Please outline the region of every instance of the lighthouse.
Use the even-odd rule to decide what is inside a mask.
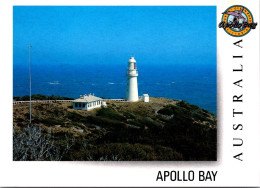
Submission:
[[[134,57],[131,57],[128,62],[127,79],[127,85],[126,100],[129,101],[133,102],[138,101],[138,89],[137,78],[138,74],[136,64],[136,59],[135,61]]]

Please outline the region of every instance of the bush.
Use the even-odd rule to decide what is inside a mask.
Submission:
[[[158,111],[159,114],[168,115],[168,116],[173,115],[174,112],[173,111],[172,105],[167,105],[169,106],[166,106]]]
[[[60,125],[64,125],[64,119],[57,119],[49,117],[50,118],[42,119],[37,119],[37,122],[36,120],[33,122],[37,123],[41,123],[40,122],[47,126]]]
[[[21,101],[21,97],[18,96],[14,96],[13,99],[15,101]]]
[[[30,160],[34,161],[45,160],[61,160],[65,152],[62,152],[60,148],[56,146],[55,145],[50,135],[43,135],[40,127],[32,126],[27,126],[26,128],[22,129],[19,131],[15,128],[14,127],[13,138],[13,160],[18,161],[23,161]]]
[[[125,127],[125,124],[123,122],[113,119],[105,117],[95,116],[97,117],[93,116],[89,116],[88,115],[87,120],[88,123],[97,125],[101,127],[104,127],[114,129],[120,129]]]
[[[31,96],[32,100],[72,100],[75,98],[64,97],[56,96],[52,95],[50,96],[38,94],[35,94]],[[27,95],[26,95],[22,97],[16,96],[14,96],[13,99],[17,101],[29,101],[30,99],[31,98]]]
[[[121,121],[126,121],[126,118],[120,114],[116,111],[110,108],[102,108],[97,112],[97,116],[107,117],[108,118]]]
[[[108,160],[113,160],[118,159],[116,160],[133,161],[137,161],[158,160],[183,160],[182,156],[179,152],[174,151],[170,148],[159,146],[153,147],[149,145],[145,145],[137,143],[136,144],[122,143],[112,143],[110,144],[100,145],[95,149],[91,150],[86,156],[92,156],[89,158],[85,160],[100,160],[101,158],[105,158]]]
[[[68,112],[67,117],[69,119],[72,121],[78,122],[82,122],[82,123],[86,122],[87,119],[85,119],[87,118],[75,112]]]
[[[23,101],[29,101],[30,99],[31,98],[27,95],[24,96],[20,99]]]

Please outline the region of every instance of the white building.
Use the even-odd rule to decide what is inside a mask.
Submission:
[[[143,94],[142,97],[142,101],[145,102],[149,102],[149,95],[147,94]]]
[[[127,85],[126,100],[129,101],[133,102],[138,101],[138,89],[137,78],[138,74],[136,65],[136,61],[135,61],[134,57],[131,57],[128,62],[128,67],[127,76],[128,80],[127,81]]]
[[[106,102],[101,100],[103,99],[98,97],[97,97],[93,95],[89,94],[90,95],[85,95],[80,97],[80,98],[74,100],[73,103],[73,109],[92,110],[90,109],[92,109],[103,106],[106,106]]]

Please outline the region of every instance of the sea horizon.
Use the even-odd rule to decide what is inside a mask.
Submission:
[[[104,98],[125,98],[127,79],[126,75],[128,58],[133,55],[137,62],[139,95],[148,94],[152,97],[162,97],[179,100],[183,100],[199,106],[216,114],[216,95],[217,81],[216,68],[217,63],[216,34],[216,6],[210,6],[91,6],[80,6],[72,7],[56,6],[52,7],[26,6],[15,6],[13,18],[13,82],[13,96],[23,96],[29,94],[29,75],[28,60],[29,56],[28,45],[31,44],[30,53],[30,58],[32,65],[32,94],[57,95],[67,97],[77,98],[81,95],[91,93]],[[175,20],[182,20],[181,24]],[[198,26],[203,23],[203,27]]]
[[[123,63],[99,64],[83,64],[85,63],[77,64],[36,64],[32,65],[32,94],[55,95],[66,97],[77,98],[81,95],[92,93],[96,96],[109,99],[116,98],[125,98],[126,94],[126,89],[127,79],[126,75],[127,67],[127,60]],[[180,64],[164,64],[160,63],[156,64],[143,64],[137,60],[137,69],[139,74],[138,79],[138,83],[139,97],[143,94],[147,94],[151,97],[162,97],[177,100],[183,100],[198,106],[217,115],[216,103],[216,65],[212,64],[203,65],[199,64],[182,65]],[[16,64],[13,68],[13,96],[20,96],[29,95],[29,71],[28,64]]]

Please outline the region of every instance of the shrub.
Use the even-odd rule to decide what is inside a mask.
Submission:
[[[65,97],[56,96],[52,95],[50,96],[38,94],[35,94],[31,96],[32,100],[72,100],[75,98]],[[31,98],[27,95],[26,95],[22,97],[16,96],[14,96],[13,99],[17,101],[29,101],[30,99]]]
[[[83,124],[86,120],[86,117],[83,116],[75,112],[68,112],[67,117],[69,119],[72,121],[79,122],[83,122]]]
[[[27,127],[19,131],[14,128],[13,133],[13,160],[17,161],[22,160],[20,161],[31,160],[35,161],[42,160],[61,160],[63,156],[68,150],[70,147],[68,144],[67,150],[62,151],[60,147],[55,146],[55,144],[50,135],[43,135],[43,134],[40,127],[32,126],[27,126]]]
[[[37,123],[41,123],[40,122],[47,126],[60,125],[64,125],[64,119],[57,119],[49,117],[45,119],[39,119],[38,118]],[[36,123],[35,120],[34,122]]]
[[[108,118],[121,121],[126,121],[126,118],[120,114],[116,111],[110,108],[102,108],[97,112],[97,116],[107,117]]]
[[[30,99],[31,98],[27,95],[24,96],[20,99],[23,101],[29,101]]]
[[[14,96],[13,99],[15,101],[21,101],[21,97],[18,96]]]
[[[167,105],[169,106],[166,106],[158,111],[159,114],[168,115],[169,116],[174,114],[172,113],[174,113],[171,105]]]
[[[136,119],[136,117],[133,113],[127,112],[123,112],[123,115],[128,119]]]
[[[183,160],[182,156],[179,152],[174,151],[170,148],[162,147],[164,146],[159,146],[153,147],[149,145],[140,144],[138,143],[134,144],[124,143],[110,143],[112,144],[99,145],[96,149],[89,151],[87,156],[91,156],[91,158],[87,158],[86,160],[101,160],[99,159],[113,160],[136,161],[158,160]]]
[[[125,126],[125,124],[123,122],[113,119],[105,117],[95,116],[89,116],[86,118],[88,123],[97,125],[102,127],[106,127],[108,128],[117,129],[124,128]]]

